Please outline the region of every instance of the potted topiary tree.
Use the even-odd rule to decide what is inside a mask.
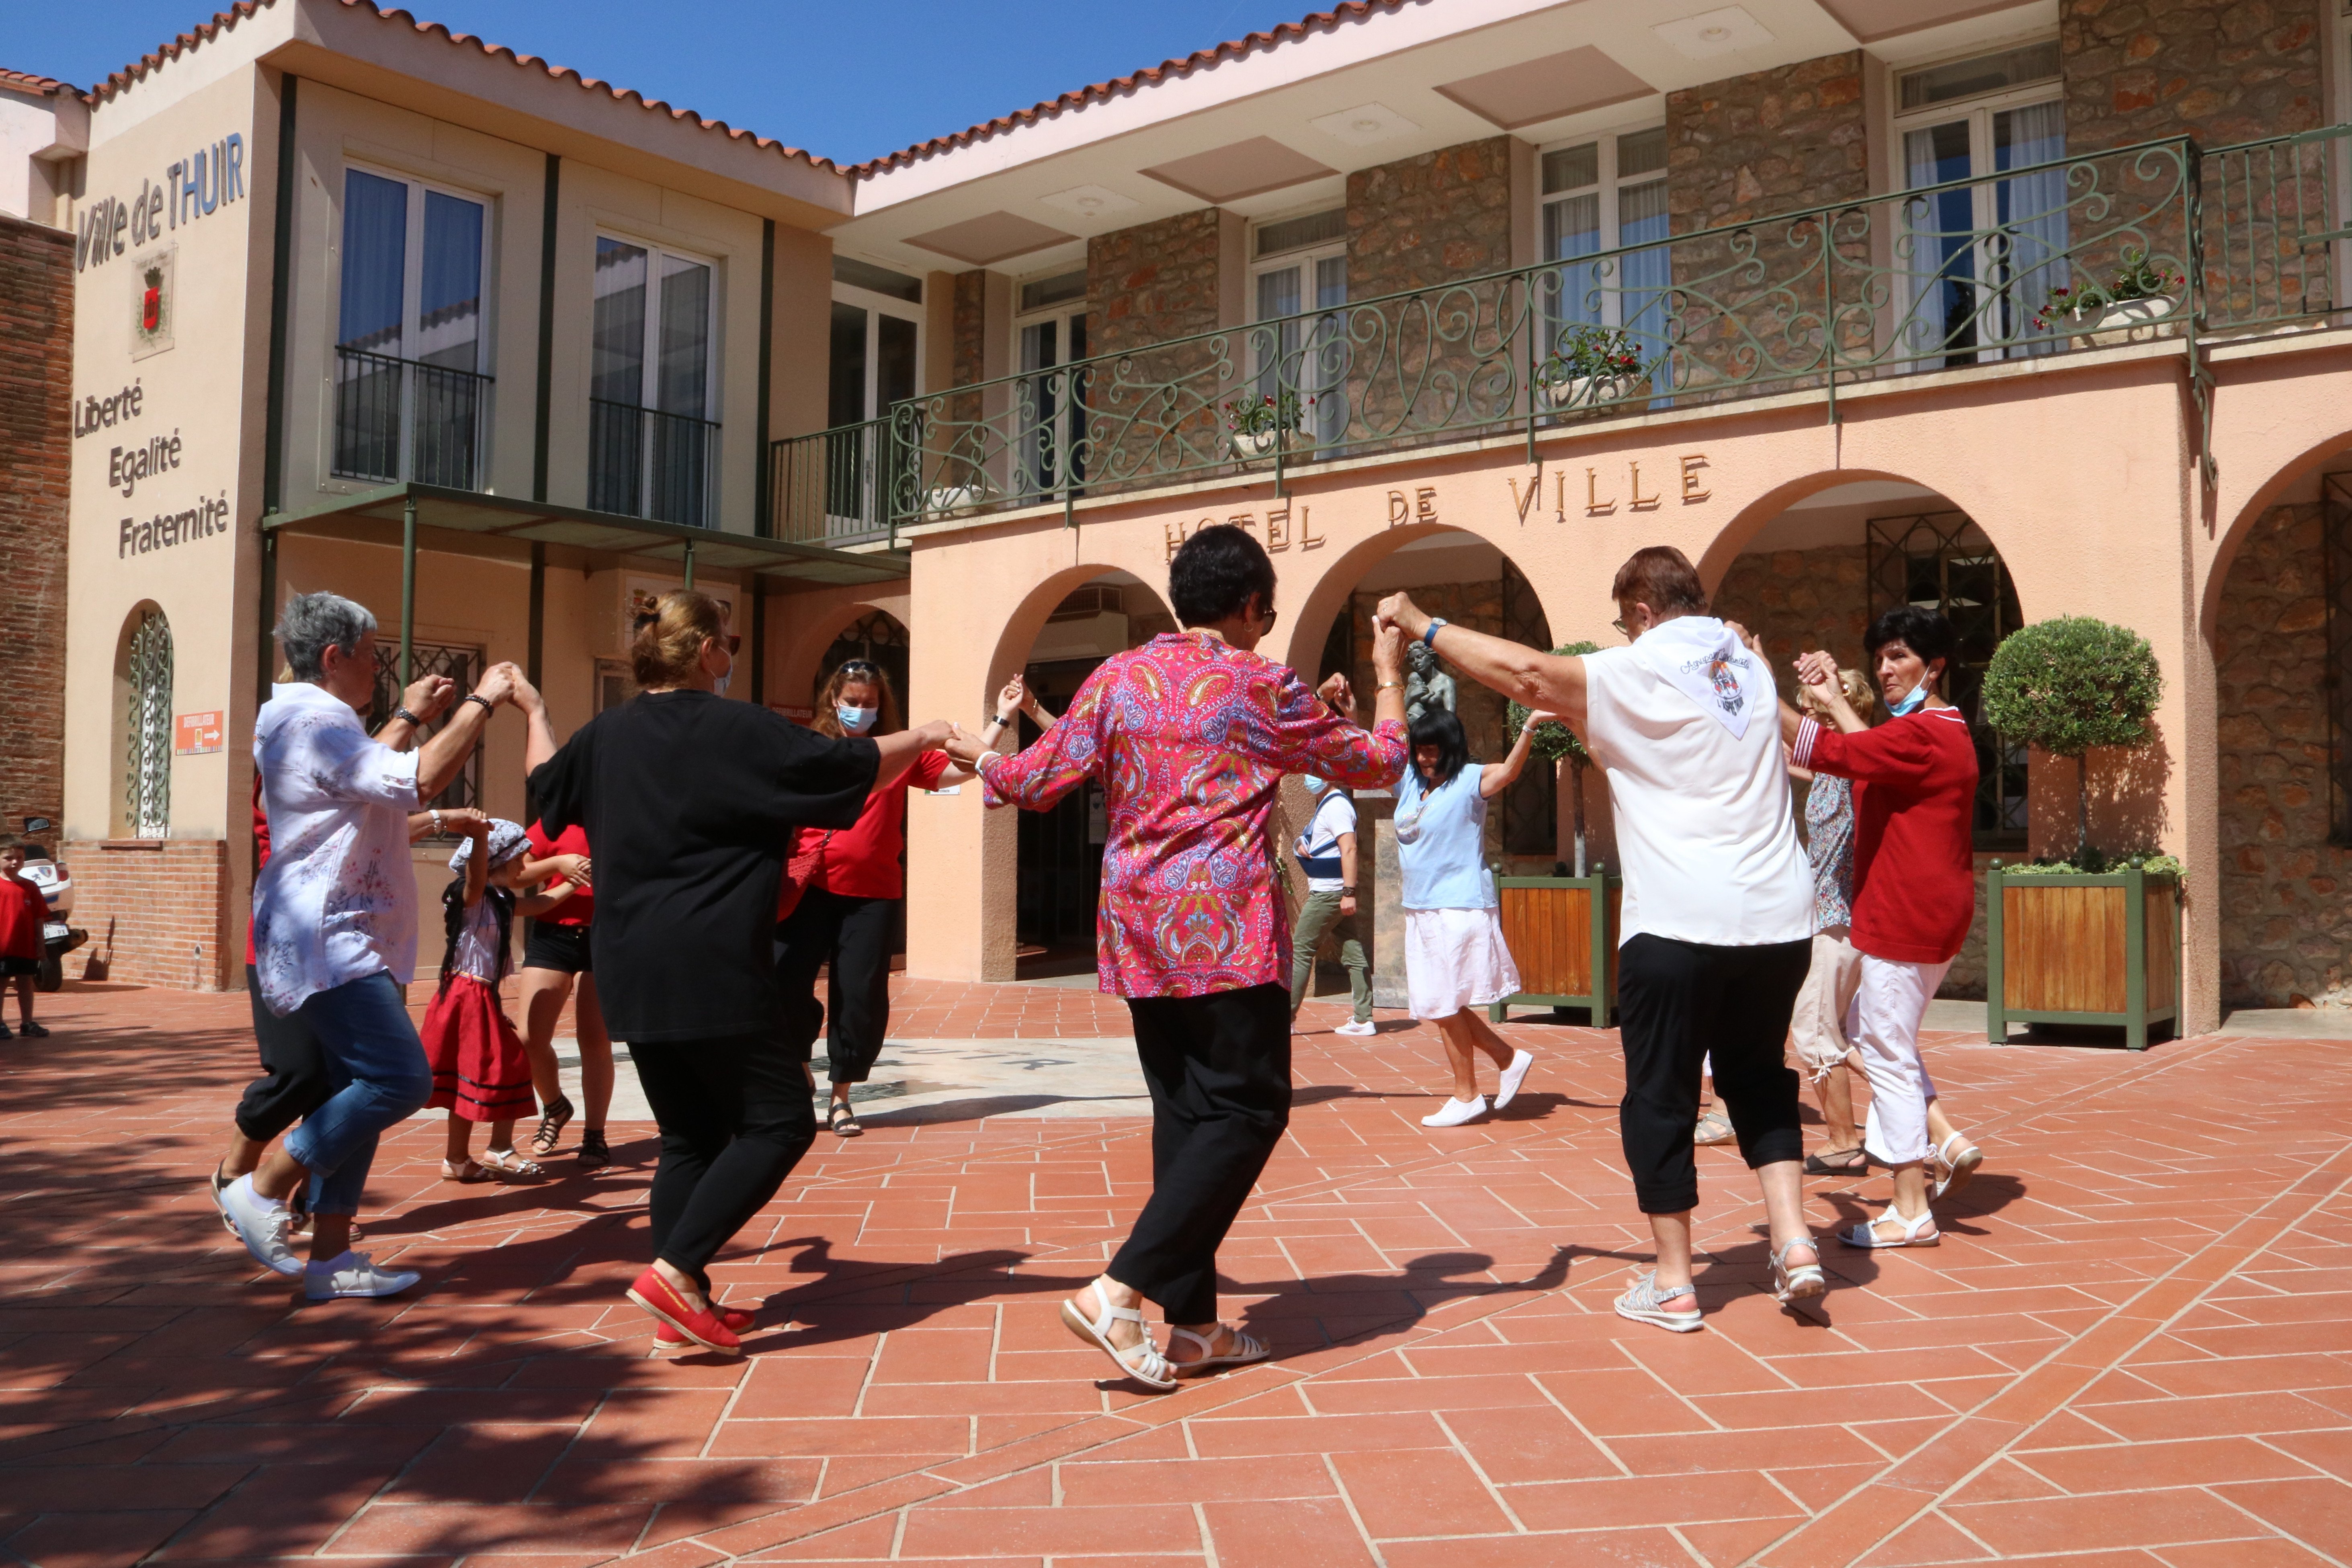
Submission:
[[[1595,1026],[1604,1026],[1612,1003],[1615,977],[1615,932],[1622,881],[1596,863],[1588,869],[1583,784],[1591,759],[1580,740],[1564,722],[1551,722],[1538,728],[1531,744],[1533,754],[1555,764],[1567,763],[1573,827],[1573,873],[1563,877],[1497,877],[1499,916],[1525,990],[1493,1005],[1492,1016],[1499,1023],[1512,1005],[1586,1008]],[[1530,713],[1525,706],[1512,701],[1507,711],[1507,740],[1514,745]],[[1598,651],[1599,645],[1586,640],[1554,649],[1559,656],[1577,656]]]
[[[2150,646],[2137,633],[2089,617],[2062,617],[2022,627],[2002,642],[1986,668],[1980,714],[2004,739],[2075,762],[2077,840],[2071,858],[2008,868],[1993,862],[1988,887],[1988,1034],[2001,1044],[2010,1021],[2121,1025],[2132,1049],[2144,1048],[2149,1025],[2179,1016],[2180,864],[2148,847],[2112,853],[2090,844],[2087,818],[2087,753],[2094,748],[2137,749],[2150,742],[2149,721],[2162,692],[2162,675]]]

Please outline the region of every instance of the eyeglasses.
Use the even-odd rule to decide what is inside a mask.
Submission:
[[[1268,606],[1264,613],[1264,626],[1269,632],[1278,618],[1279,611]]]
[[[1612,618],[1611,624],[1618,633],[1630,638],[1633,635],[1622,618]]]

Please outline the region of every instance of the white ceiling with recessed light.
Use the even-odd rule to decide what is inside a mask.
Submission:
[[[838,250],[914,270],[984,266],[1024,275],[1075,265],[1091,237],[1213,205],[1256,219],[1338,205],[1349,173],[1505,132],[1537,144],[1662,120],[1666,93],[1861,47],[1894,66],[1913,64],[2056,26],[2057,0],[1422,0],[1123,90],[878,171],[855,184],[855,216],[830,231]]]

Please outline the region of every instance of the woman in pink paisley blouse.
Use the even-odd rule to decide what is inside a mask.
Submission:
[[[1108,820],[1097,919],[1100,988],[1126,998],[1154,1109],[1154,1188],[1130,1235],[1105,1272],[1062,1306],[1065,1324],[1113,1358],[1124,1373],[1157,1390],[1175,1387],[1175,1375],[1265,1359],[1265,1345],[1216,1317],[1214,1254],[1286,1128],[1290,1102],[1288,911],[1267,829],[1284,773],[1312,773],[1366,789],[1393,784],[1406,765],[1402,635],[1389,626],[1375,635],[1376,727],[1361,729],[1343,675],[1311,691],[1295,671],[1254,651],[1274,625],[1275,570],[1258,542],[1238,527],[1212,525],[1189,538],[1170,563],[1170,602],[1183,629],[1108,660],[1085,682],[1055,728],[1020,754],[1004,758],[960,734],[948,749],[981,773],[987,804],[1044,810],[1089,777],[1105,788]],[[1172,1330],[1165,1354],[1143,1328],[1142,1300],[1159,1304]]]

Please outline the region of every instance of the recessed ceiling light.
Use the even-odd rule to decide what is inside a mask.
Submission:
[[[1684,58],[1704,59],[1759,48],[1775,42],[1774,36],[1740,5],[1733,5],[1653,26],[1653,33]]]
[[[1377,102],[1363,104],[1314,119],[1307,122],[1314,128],[1351,146],[1363,146],[1419,132],[1422,127],[1403,115]]]
[[[1090,184],[1066,189],[1039,198],[1044,204],[1080,217],[1090,218],[1134,208],[1141,205],[1136,200],[1102,185]]]

